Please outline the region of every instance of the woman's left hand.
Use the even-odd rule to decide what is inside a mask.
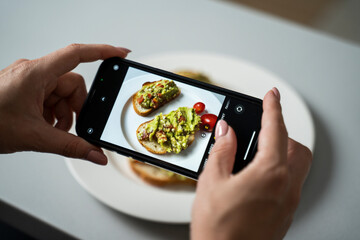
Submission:
[[[46,56],[33,60],[20,59],[4,69],[0,71],[0,153],[9,153],[27,150],[60,154],[68,157],[85,159],[98,164],[106,165],[107,159],[101,149],[68,132],[72,125],[74,112],[78,115],[87,95],[85,84],[82,76],[71,71],[79,64],[83,62],[89,62],[112,57],[126,57],[130,50],[123,48],[108,45],[92,44],[72,44]]]

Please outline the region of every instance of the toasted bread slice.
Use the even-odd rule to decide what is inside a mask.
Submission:
[[[166,149],[161,146],[160,144],[155,141],[143,140],[141,140],[137,138],[141,145],[146,148],[149,152],[156,154],[165,154],[167,153]],[[136,132],[136,135],[146,128],[146,124],[152,121],[153,120],[149,120],[149,121],[142,123],[138,128]],[[188,142],[188,146],[190,146],[194,140],[195,138],[195,134],[191,134],[189,137]]]
[[[146,182],[156,186],[175,185],[196,185],[196,181],[177,174],[148,164],[131,159],[129,159],[129,162],[132,170],[142,179]]]
[[[208,83],[212,83],[211,82],[210,78],[206,75],[200,72],[197,72],[189,70],[182,70],[174,72],[179,75],[183,76],[200,81]]]
[[[149,115],[149,114],[162,106],[167,103],[171,101],[181,94],[181,90],[179,89],[178,93],[172,97],[169,101],[164,101],[159,104],[156,108],[145,108],[140,105],[137,100],[139,97],[138,93],[139,93],[140,90],[133,95],[132,99],[133,107],[135,111],[138,115],[145,116]],[[143,87],[147,85],[148,85],[161,81],[160,79],[159,81],[149,82],[147,82],[142,85]]]

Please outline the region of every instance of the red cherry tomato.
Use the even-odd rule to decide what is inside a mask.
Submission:
[[[211,132],[213,129],[217,120],[217,116],[213,114],[205,114],[201,116],[201,125],[203,130]]]
[[[198,102],[194,104],[193,108],[194,108],[196,113],[199,114],[205,110],[205,104],[201,102]]]

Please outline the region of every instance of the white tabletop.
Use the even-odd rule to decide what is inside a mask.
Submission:
[[[292,85],[303,97],[311,109],[315,122],[317,136],[312,170],[305,185],[301,202],[292,226],[285,239],[357,239],[360,235],[360,175],[359,146],[360,126],[360,93],[360,47],[238,6],[222,2],[206,1],[128,1],[82,1],[0,1],[0,69],[19,58],[36,58],[71,43],[106,43],[128,47],[134,51],[128,57],[135,60],[143,56],[171,51],[201,51],[225,54],[247,60],[268,69]],[[149,222],[130,217],[109,208],[91,197],[71,176],[62,157],[50,154],[24,152],[0,156],[0,218],[36,236],[48,239],[63,238],[54,228],[76,237],[84,239],[183,239],[188,237],[188,225],[172,225]],[[92,81],[98,66],[100,62],[80,65],[76,70],[84,76],[88,84]]]

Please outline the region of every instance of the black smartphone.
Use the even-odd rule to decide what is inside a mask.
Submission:
[[[257,141],[261,125],[262,107],[262,100],[233,91],[215,86],[166,71],[121,58],[111,58],[104,61],[100,66],[76,123],[76,131],[79,136],[96,145],[118,153],[177,173],[197,180],[204,167],[214,143],[215,127],[218,120],[223,119],[235,130],[237,138],[237,150],[233,173],[240,171],[252,160],[257,150]],[[157,148],[167,151],[160,154]],[[142,114],[144,109],[147,114]]]

